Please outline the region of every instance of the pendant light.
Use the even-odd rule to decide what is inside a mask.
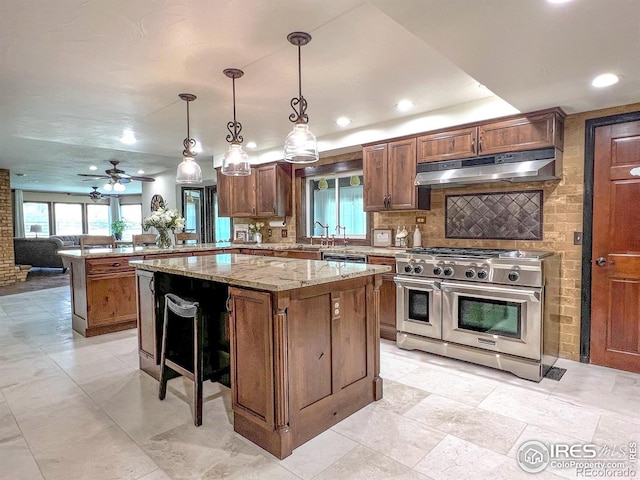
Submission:
[[[222,174],[232,176],[247,176],[251,174],[250,166],[247,153],[243,151],[242,146],[243,137],[240,134],[243,126],[236,119],[235,79],[243,77],[243,71],[235,68],[229,68],[222,71],[226,76],[232,79],[233,91],[233,122],[228,122],[227,128],[230,133],[225,139],[230,143],[228,151],[224,155],[221,171]]]
[[[286,138],[284,148],[284,160],[291,163],[296,163],[303,164],[316,162],[319,158],[316,138],[314,134],[309,131],[308,124],[308,117],[306,113],[307,105],[307,100],[302,96],[301,77],[301,46],[308,44],[311,40],[311,36],[307,33],[303,32],[293,32],[286,37],[290,43],[298,47],[298,66],[299,88],[299,97],[291,99],[290,104],[295,113],[289,115],[289,120],[295,124],[292,130]]]
[[[187,103],[187,136],[184,141],[183,161],[178,165],[176,179],[176,183],[187,184],[202,183],[202,174],[201,169],[195,160],[196,153],[192,151],[196,144],[196,140],[191,138],[190,137],[189,108],[189,102],[194,101],[197,97],[192,94],[183,93],[178,96]]]

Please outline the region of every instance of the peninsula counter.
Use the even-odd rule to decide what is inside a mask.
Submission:
[[[157,377],[159,350],[159,320],[165,293],[188,294],[200,301],[207,321],[223,323],[209,332],[227,333],[228,338],[208,338],[209,345],[228,345],[234,426],[234,430],[279,458],[290,455],[292,450],[368,404],[382,397],[382,381],[379,375],[379,290],[383,273],[391,271],[389,266],[345,263],[235,254],[213,255],[131,261],[137,271],[137,278],[141,369]],[[223,352],[208,351],[216,371],[223,372]]]

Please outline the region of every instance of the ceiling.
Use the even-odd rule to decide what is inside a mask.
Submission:
[[[544,0],[322,0],[162,0],[26,0],[0,4],[0,167],[11,170],[11,187],[26,190],[89,193],[92,186],[105,183],[77,176],[96,164],[99,173],[110,167],[109,159],[120,160],[120,168],[133,175],[141,168],[146,177],[175,169],[181,159],[182,143],[186,135],[186,104],[177,97],[184,91],[199,96],[190,106],[191,134],[203,147],[197,158],[208,182],[213,182],[212,158],[218,166],[226,147],[226,123],[232,119],[231,81],[221,73],[227,67],[241,68],[246,74],[236,81],[237,112],[245,142],[254,141],[259,147],[249,152],[254,163],[281,158],[283,140],[291,128],[289,100],[297,94],[297,51],[285,38],[292,31],[308,31],[314,39],[302,49],[303,94],[309,103],[310,129],[317,135],[322,154],[359,148],[360,143],[513,113],[558,106],[571,113],[640,102],[640,3],[636,0],[574,0],[565,4],[552,4]],[[609,71],[618,74],[621,82],[604,90],[589,85],[594,75]],[[402,98],[410,98],[416,106],[403,114],[393,107]],[[138,141],[131,146],[119,142],[124,129],[132,129]],[[353,119],[348,127],[338,127],[334,120],[343,115]],[[140,182],[130,182],[125,193],[140,193]]]

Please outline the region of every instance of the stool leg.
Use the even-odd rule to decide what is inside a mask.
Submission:
[[[194,423],[196,427],[202,425],[203,395],[202,389],[203,367],[203,343],[202,318],[199,311],[197,312],[194,318],[194,401]]]
[[[165,299],[164,313],[163,328],[162,340],[161,355],[160,367],[159,394],[159,399],[162,400],[165,398],[166,394],[167,381],[166,360],[167,333],[168,329],[168,307]]]

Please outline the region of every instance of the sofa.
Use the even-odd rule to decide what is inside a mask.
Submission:
[[[73,247],[80,248],[80,241],[81,235],[53,235],[48,238],[57,238],[63,242],[63,247],[68,249]]]
[[[14,252],[16,265],[29,265],[36,267],[61,268],[65,273],[66,269],[63,265],[62,258],[58,255],[58,251],[65,248],[63,245],[63,241],[58,238],[52,237],[47,238],[14,238]],[[66,248],[79,248],[68,245]]]

